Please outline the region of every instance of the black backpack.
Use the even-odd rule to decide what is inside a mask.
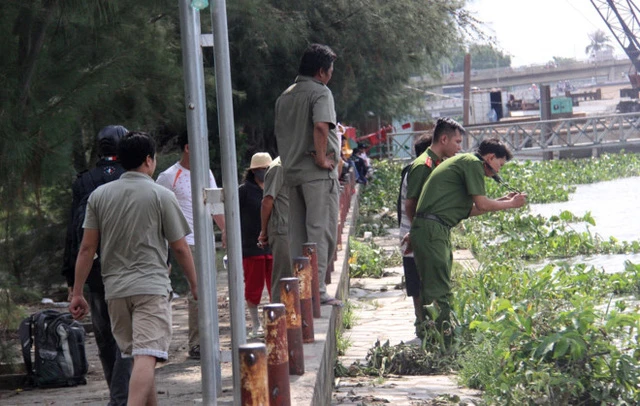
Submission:
[[[97,183],[94,179],[91,170],[82,174],[83,175],[79,178],[81,185],[83,195],[79,203],[75,208],[72,214],[71,222],[72,226],[72,243],[73,257],[77,258],[78,253],[81,241],[82,241],[84,231],[83,227],[88,200],[90,195],[97,187],[105,182],[101,178]]]
[[[88,369],[88,364],[85,352],[85,331],[81,324],[73,319],[70,313],[61,313],[52,309],[48,309],[33,314],[22,321],[19,328],[19,335],[22,347],[22,353],[27,372],[27,378],[31,385],[44,388],[49,387],[74,386],[81,384],[86,384],[86,376]],[[31,351],[32,345],[34,349],[35,359],[32,363]]]
[[[402,199],[402,185],[406,175],[407,177],[408,173],[412,166],[412,162],[403,168],[401,172],[400,182],[400,186],[396,205],[397,213],[398,226],[402,225],[401,224],[401,216],[404,209],[401,205]]]

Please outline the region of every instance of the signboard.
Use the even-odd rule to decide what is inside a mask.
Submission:
[[[572,98],[568,97],[558,97],[554,98],[551,98],[551,114],[556,114],[567,113],[571,114],[573,111],[573,105]]]

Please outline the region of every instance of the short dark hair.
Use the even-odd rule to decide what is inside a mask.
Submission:
[[[436,144],[443,135],[451,135],[455,134],[455,131],[458,130],[462,136],[466,133],[466,131],[463,126],[456,121],[451,118],[447,117],[442,117],[437,120],[436,125],[434,129],[433,136],[433,142]]]
[[[513,155],[506,145],[498,138],[490,138],[482,140],[476,151],[482,157],[488,154],[493,153],[498,158],[506,158],[506,161],[510,161],[513,157]]]
[[[188,145],[188,133],[185,131],[178,136],[178,144],[182,152],[183,151],[185,150],[185,146]]]
[[[337,56],[329,46],[320,44],[311,44],[306,49],[301,59],[298,72],[300,75],[309,76],[314,76],[322,69],[326,71],[330,69],[332,63],[336,60]]]
[[[121,139],[118,145],[118,157],[123,168],[128,171],[140,167],[144,162],[148,156],[155,158],[156,146],[154,139],[148,134],[143,132],[129,132]]]
[[[419,156],[426,151],[428,147],[432,144],[432,136],[430,135],[425,135],[418,139],[414,145],[414,148],[416,156]]]

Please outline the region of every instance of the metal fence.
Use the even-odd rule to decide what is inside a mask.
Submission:
[[[497,124],[468,127],[463,142],[463,151],[473,151],[484,138],[499,137],[516,155],[525,156],[543,156],[550,154],[583,149],[599,149],[605,147],[613,147],[624,148],[632,146],[640,146],[640,113],[620,114],[549,120],[543,121],[538,120],[504,124]],[[418,137],[426,132],[388,133],[386,153],[387,159],[398,159],[410,157],[413,153],[413,144]]]

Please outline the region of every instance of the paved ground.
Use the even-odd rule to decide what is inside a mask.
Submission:
[[[173,301],[173,333],[168,362],[158,365],[155,371],[159,405],[194,404],[201,398],[201,370],[199,362],[187,358],[187,347],[188,323],[186,298],[178,298]],[[108,401],[108,392],[102,371],[93,334],[89,332],[86,339],[86,349],[89,366],[86,385],[68,388],[20,390],[0,390],[0,405],[106,405]],[[232,405],[232,388],[230,353],[231,344],[227,293],[226,272],[221,272],[218,277],[219,285],[218,307],[219,313],[220,340],[222,355],[221,372],[223,393],[219,400],[219,404]]]
[[[363,362],[368,351],[378,338],[382,342],[390,340],[391,345],[414,340],[412,301],[400,290],[396,289],[402,278],[402,268],[391,268],[388,276],[381,279],[352,279],[349,296],[356,305],[358,321],[353,329],[345,332],[353,344],[341,360],[347,366],[357,360]],[[389,403],[400,405],[435,405],[433,399],[442,394],[459,396],[468,405],[477,399],[478,392],[458,388],[453,376],[425,376],[417,377],[399,376],[386,378],[383,382],[374,378],[341,378],[335,381],[336,385],[332,400],[332,405],[375,405]],[[202,400],[200,363],[186,358],[187,326],[186,299],[180,298],[173,302],[173,326],[174,330],[169,361],[158,366],[156,373],[157,390],[160,405],[199,404]],[[86,345],[90,367],[87,385],[69,388],[0,391],[0,405],[105,405],[108,400],[108,393],[101,371],[93,336],[89,333]],[[315,374],[324,355],[325,342],[333,340],[333,333],[328,322],[332,313],[332,306],[322,306],[322,318],[315,321],[316,344],[305,344],[305,375],[291,378],[292,405],[308,405],[319,379]],[[227,273],[221,270],[218,275],[218,304],[220,335],[222,355],[222,394],[217,400],[217,405],[233,405],[230,353],[230,331],[227,292]],[[380,245],[393,249],[397,244],[397,239],[391,236],[375,241]],[[457,252],[455,258],[473,264],[473,258],[468,255],[462,258]],[[336,265],[343,262],[344,251],[340,251]]]
[[[410,344],[420,344],[414,333],[414,313],[412,299],[406,296],[404,291],[398,289],[402,281],[403,271],[402,267],[386,269],[388,275],[380,279],[364,278],[351,278],[349,299],[354,306],[355,326],[350,330],[345,330],[344,335],[352,342],[344,356],[338,357],[343,365],[347,367],[356,361],[366,365],[365,357],[378,339],[382,344],[388,340],[392,346],[402,342]],[[401,405],[433,405],[435,398],[442,395],[459,397],[462,404],[475,404],[479,398],[479,392],[458,387],[454,376],[393,376],[380,381],[377,377],[336,378],[336,387],[333,394],[332,405],[354,405],[364,406],[388,404]],[[391,230],[391,236],[374,239],[377,245],[390,249],[397,245],[397,238],[393,237],[397,230]],[[474,266],[474,259],[468,251],[455,252],[454,260],[462,262],[466,266]]]

